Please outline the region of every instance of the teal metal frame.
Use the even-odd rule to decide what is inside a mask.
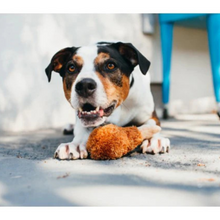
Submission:
[[[220,14],[160,14],[159,17],[161,40],[162,57],[163,73],[162,98],[164,106],[163,114],[163,118],[166,119],[169,117],[168,109],[169,99],[170,83],[171,63],[172,51],[173,31],[173,27],[175,23],[186,26],[198,28],[207,28],[210,57],[212,73],[213,82],[215,98],[217,103],[217,113],[220,119]]]

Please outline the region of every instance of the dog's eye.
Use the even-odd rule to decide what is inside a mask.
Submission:
[[[115,64],[113,63],[109,63],[108,62],[107,67],[109,70],[113,70],[115,68]]]
[[[73,72],[74,72],[76,68],[75,67],[73,64],[70,64],[68,67],[68,71],[72,73]]]

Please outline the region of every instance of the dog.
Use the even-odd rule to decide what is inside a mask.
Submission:
[[[130,43],[116,42],[99,42],[93,45],[78,47],[68,47],[59,51],[53,56],[49,65],[45,70],[49,83],[51,80],[52,71],[59,73],[62,78],[65,97],[70,104],[76,111],[76,120],[74,128],[74,137],[72,142],[60,144],[55,152],[54,157],[60,159],[83,159],[89,157],[86,148],[86,143],[91,132],[94,128],[107,123],[112,123],[118,126],[126,126],[133,125],[139,128],[146,126],[160,126],[160,122],[156,114],[154,102],[150,87],[150,74],[147,73],[150,66],[149,60],[141,54],[142,53]],[[159,132],[152,137],[150,141],[146,140],[142,143],[141,148],[143,153],[164,153],[169,151],[170,147],[170,140],[161,136]]]

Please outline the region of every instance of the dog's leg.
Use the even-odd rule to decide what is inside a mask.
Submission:
[[[81,125],[82,124],[76,121],[76,125],[74,131],[74,137],[72,142],[67,143],[63,143],[59,145],[54,154],[54,158],[57,158],[62,160],[69,159],[82,159],[87,158],[88,154],[86,148],[86,143],[91,132],[91,131]]]
[[[157,133],[152,135],[153,137],[149,140],[144,140],[141,146],[142,152],[143,153],[150,153],[154,154],[159,153],[164,153],[169,152],[170,148],[170,140],[168,138],[164,138],[161,134],[160,132]],[[143,125],[140,127],[139,128],[146,126],[155,126],[156,124],[155,120],[151,119],[144,125]]]

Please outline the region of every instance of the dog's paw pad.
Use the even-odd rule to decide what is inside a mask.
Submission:
[[[54,158],[63,160],[68,159],[78,159],[79,157],[79,152],[77,152],[75,145],[74,145],[70,143],[66,144],[60,144],[54,154]]]
[[[141,147],[142,151],[142,153],[149,153],[153,154],[160,153],[167,153],[165,152],[169,153],[170,149],[170,140],[167,138],[153,138],[150,140],[146,140],[142,143]]]
[[[63,144],[59,145],[57,149],[54,154],[54,158],[56,159],[67,160],[73,160],[80,159],[78,158],[84,159],[88,157],[88,154],[86,149],[73,144],[74,143],[69,143],[67,144]]]

